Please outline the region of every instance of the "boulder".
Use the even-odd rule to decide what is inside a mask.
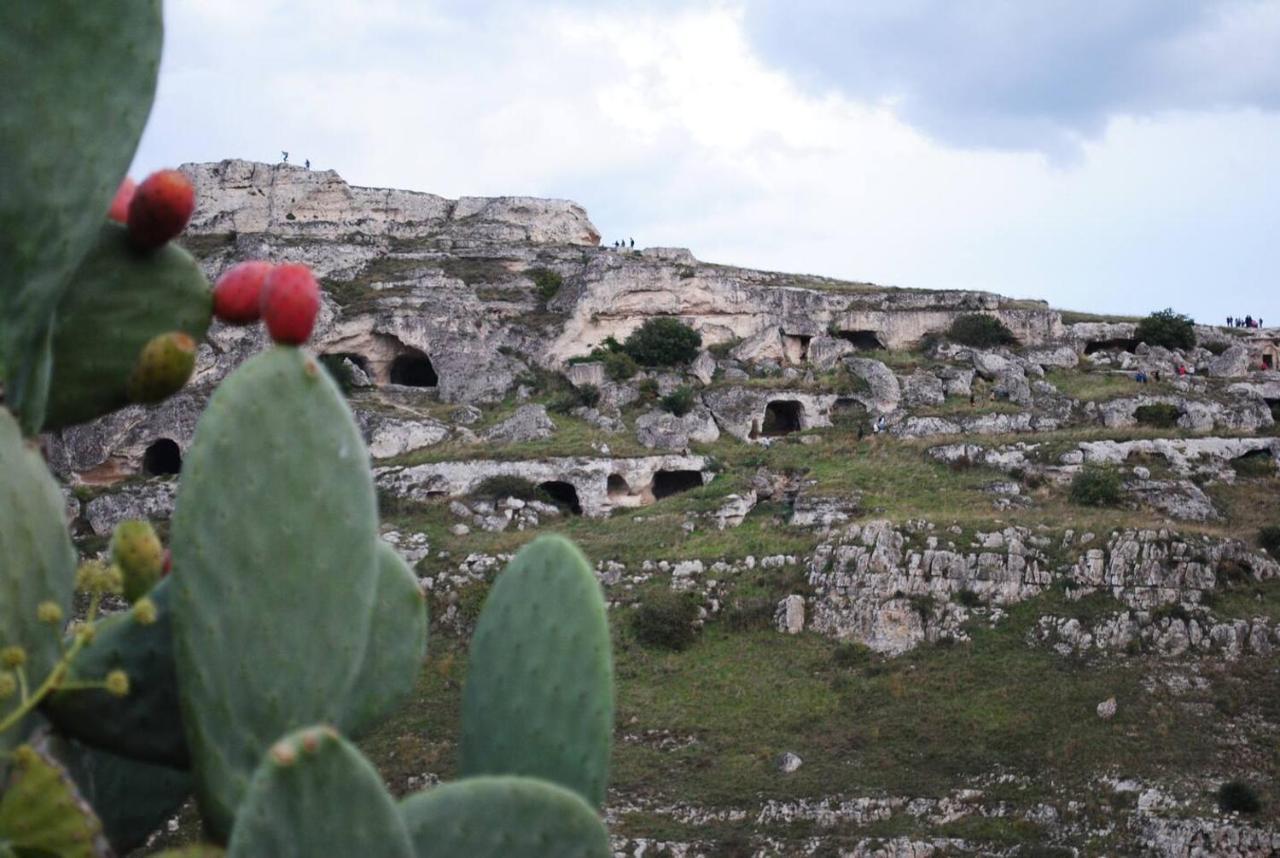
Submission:
[[[634,420],[637,440],[648,449],[675,450],[686,450],[691,443],[712,443],[719,439],[720,431],[710,411],[700,404],[681,418],[662,410],[649,411]]]
[[[548,415],[545,406],[529,404],[519,407],[512,416],[490,428],[481,435],[484,440],[493,443],[518,443],[544,439],[551,436],[555,430],[555,425]]]
[[[932,373],[923,369],[918,369],[913,373],[902,380],[901,387],[902,401],[909,407],[942,405],[946,398],[945,388],[942,380]]]
[[[876,360],[851,356],[846,356],[843,360],[844,365],[851,372],[868,383],[871,401],[867,403],[869,410],[878,413],[888,413],[897,409],[901,398],[901,388],[897,378],[885,364]]]
[[[1250,368],[1250,358],[1248,349],[1244,345],[1238,344],[1231,346],[1221,354],[1210,359],[1208,363],[1208,373],[1211,377],[1222,378],[1243,378],[1248,375]]]
[[[689,373],[704,386],[708,385],[712,382],[717,368],[716,360],[708,351],[702,350],[689,368]]]
[[[855,351],[853,344],[843,339],[826,336],[816,336],[809,342],[808,353],[808,360],[811,367],[816,371],[823,372],[833,369],[838,363],[840,359]]]

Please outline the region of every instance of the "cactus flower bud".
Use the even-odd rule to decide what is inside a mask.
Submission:
[[[6,668],[15,668],[23,666],[26,662],[27,658],[27,654],[24,648],[18,645],[9,645],[0,650],[0,665]]]
[[[143,597],[134,604],[132,613],[136,621],[140,624],[146,626],[153,624],[156,620],[157,616],[157,609],[153,601],[148,597]]]
[[[177,331],[158,335],[149,341],[143,348],[127,381],[126,390],[131,402],[148,404],[161,401],[180,389],[186,382],[194,370],[197,347],[193,338],[184,332]]]
[[[12,673],[8,671],[0,672],[0,700],[6,699],[12,696],[16,691],[18,686],[15,678]]]
[[[123,576],[123,591],[126,599],[131,603],[135,603],[147,593],[161,577],[165,554],[164,549],[150,522],[139,520],[127,520],[119,523],[114,530],[110,546],[112,558],[120,568]]]
[[[49,625],[57,625],[62,622],[64,615],[62,610],[55,602],[46,600],[40,603],[37,608],[37,617],[40,622]]]
[[[130,684],[127,674],[122,670],[117,669],[109,672],[105,678],[104,685],[106,691],[116,697],[125,697],[129,692]]]

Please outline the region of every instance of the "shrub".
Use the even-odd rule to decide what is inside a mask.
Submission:
[[[1192,319],[1168,308],[1149,315],[1137,324],[1134,335],[1135,339],[1153,346],[1158,345],[1170,349],[1189,349],[1194,347],[1196,340]]]
[[[1268,525],[1259,529],[1258,539],[1260,546],[1273,556],[1280,555],[1280,526],[1274,525]]]
[[[642,396],[648,399],[652,399],[657,397],[659,393],[659,387],[656,380],[651,378],[645,378],[640,381],[637,389]]]
[[[662,408],[677,417],[682,417],[687,414],[694,408],[695,398],[693,390],[687,386],[680,386],[661,399]]]
[[[351,366],[343,355],[337,354],[325,354],[319,356],[319,361],[328,372],[345,396],[349,396],[354,388],[354,378]]]
[[[1096,507],[1115,506],[1119,504],[1122,496],[1122,484],[1119,474],[1112,470],[1094,466],[1086,466],[1073,479],[1070,488],[1070,500],[1079,505]]]
[[[1170,404],[1151,404],[1138,407],[1135,411],[1134,415],[1138,424],[1144,426],[1167,428],[1175,426],[1181,413],[1177,406]]]
[[[669,317],[650,318],[626,339],[623,348],[638,364],[645,366],[674,366],[688,363],[696,357],[701,346],[701,335],[680,320]]]
[[[497,501],[506,498],[515,498],[526,501],[534,500],[549,501],[547,494],[530,480],[515,475],[496,475],[484,479],[470,492],[473,498]]]
[[[544,268],[530,270],[529,274],[544,302],[553,299],[563,285],[563,277],[557,272]]]
[[[980,596],[972,590],[966,588],[960,590],[955,594],[957,603],[966,608],[973,609],[981,606],[983,602]]]
[[[695,624],[698,617],[698,605],[690,594],[676,593],[662,589],[651,592],[631,614],[631,629],[637,640],[644,646],[675,651],[684,650],[696,640],[698,629]]]
[[[852,641],[838,643],[832,654],[832,660],[837,666],[845,668],[856,667],[867,664],[871,660],[872,652],[869,647],[859,642]]]
[[[1261,802],[1255,789],[1248,783],[1238,780],[1223,782],[1218,791],[1217,796],[1219,808],[1224,812],[1237,812],[1245,814],[1252,814],[1258,812],[1261,808]]]
[[[1231,467],[1239,477],[1248,478],[1265,478],[1275,476],[1276,472],[1275,462],[1270,453],[1264,450],[1258,450],[1231,460]]]
[[[601,397],[600,389],[593,385],[581,385],[562,392],[553,398],[547,405],[548,410],[555,413],[566,414],[579,407],[594,408],[599,404]]]
[[[624,381],[633,377],[638,371],[638,366],[634,359],[624,352],[610,350],[603,359],[605,373],[608,378],[616,382]]]
[[[958,317],[953,321],[947,333],[948,338],[957,343],[976,348],[991,348],[1004,345],[1017,345],[1017,339],[1006,325],[995,317],[983,314],[967,314]]]

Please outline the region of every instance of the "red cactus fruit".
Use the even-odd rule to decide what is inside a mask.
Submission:
[[[213,311],[218,319],[233,325],[242,325],[256,322],[261,316],[261,292],[266,279],[274,267],[272,263],[258,260],[240,262],[227,270],[218,278],[213,290]]]
[[[284,264],[275,267],[267,277],[261,293],[261,313],[271,337],[277,344],[300,345],[310,337],[319,308],[319,287],[309,268],[301,264]]]
[[[136,182],[127,175],[122,181],[111,203],[107,216],[109,219],[124,225],[127,221],[129,207],[135,193],[137,186]]]
[[[172,557],[171,550],[166,547],[164,551],[161,572],[161,578],[168,576],[172,570]]]
[[[147,177],[136,189],[128,209],[127,225],[132,242],[140,249],[147,250],[158,248],[182,232],[195,208],[194,188],[185,175],[175,170],[160,170]]]

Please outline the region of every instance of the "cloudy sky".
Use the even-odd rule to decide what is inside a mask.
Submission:
[[[1169,305],[1207,322],[1233,314],[1280,316],[1280,0],[724,0],[713,2],[406,0],[166,0],[167,38],[158,98],[133,169],[138,177],[157,167],[232,157],[277,161],[282,149],[358,184],[424,190],[449,196],[521,194],[570,198],[583,204],[606,239],[689,247],[704,260],[926,288],[979,288],[1093,312],[1142,313]]]

